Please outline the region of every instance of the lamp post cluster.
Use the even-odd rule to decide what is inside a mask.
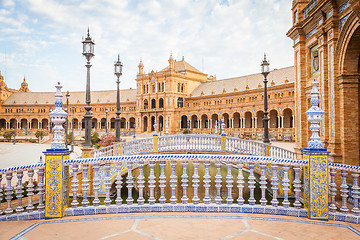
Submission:
[[[94,47],[95,43],[90,36],[88,28],[87,37],[82,41],[83,47],[83,54],[87,60],[86,66],[87,70],[86,89],[86,102],[84,120],[85,118],[85,142],[83,146],[85,148],[92,148],[91,139],[91,129],[92,113],[90,103],[91,103],[90,92],[90,67],[92,66],[90,63],[91,58],[94,57]],[[118,54],[118,58],[114,65],[115,69],[114,72],[117,78],[116,82],[117,86],[117,108],[115,121],[116,125],[116,135],[115,142],[120,142],[120,127],[121,122],[120,115],[121,114],[120,109],[120,90],[119,86],[120,82],[120,77],[122,74],[122,69],[123,65]],[[109,109],[105,109],[106,115],[106,124],[105,122],[106,134],[108,131],[107,120],[108,110]]]

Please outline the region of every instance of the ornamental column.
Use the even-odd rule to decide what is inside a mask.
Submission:
[[[308,213],[308,219],[328,220],[328,196],[329,192],[328,179],[328,158],[329,152],[323,148],[323,144],[320,140],[319,131],[321,129],[320,124],[323,118],[324,111],[318,107],[319,103],[319,98],[318,83],[315,78],[312,83],[311,100],[311,108],[306,113],[308,119],[311,124],[310,129],[312,132],[311,141],[308,142],[308,148],[303,149],[303,159],[307,161],[308,163],[304,170],[304,206]]]
[[[63,105],[62,100],[61,86],[60,81],[56,87],[57,88],[55,96],[55,109],[50,114],[50,120],[54,125],[53,130],[54,134],[50,149],[48,149],[44,152],[45,158],[45,173],[46,171],[45,180],[45,219],[56,218],[60,218],[64,216],[65,210],[68,204],[69,188],[69,171],[68,166],[65,166],[64,161],[69,159],[70,151],[65,148],[64,131],[62,124],[66,121],[67,113],[62,108]]]

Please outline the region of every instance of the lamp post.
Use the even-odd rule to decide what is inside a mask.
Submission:
[[[71,149],[72,153],[74,150],[74,121],[75,123],[74,118],[75,107],[73,105],[72,110],[73,114],[72,125],[72,136]]]
[[[85,118],[85,142],[83,145],[84,148],[90,148],[92,147],[91,140],[91,136],[92,122],[91,124],[92,116],[90,110],[91,110],[90,101],[91,103],[90,96],[90,67],[92,66],[90,63],[91,58],[94,56],[94,46],[95,44],[91,38],[89,32],[89,28],[88,31],[87,36],[83,42],[82,40],[83,48],[83,54],[87,60],[86,66],[87,70],[86,92],[86,102],[84,120]]]
[[[17,116],[18,115],[13,116],[15,117],[15,121],[14,132],[14,137],[13,144],[17,143],[16,142],[16,136],[17,122],[17,118],[16,120]]]
[[[264,116],[263,120],[264,130],[264,137],[263,142],[266,143],[270,143],[269,136],[268,127],[268,123],[269,119],[267,115],[268,115],[268,111],[267,92],[267,77],[270,71],[269,70],[269,63],[266,59],[266,55],[264,53],[264,59],[261,64],[261,72],[264,77]]]
[[[69,101],[70,95],[69,91],[67,91],[66,96],[66,114],[67,112],[65,127],[65,148],[69,147],[68,146],[68,122],[69,124],[68,119],[69,108],[68,104],[69,106]]]
[[[116,75],[117,79],[116,84],[117,82],[117,109],[115,121],[116,123],[116,131],[115,142],[120,142],[120,120],[121,122],[120,115],[120,88],[119,90],[120,79],[119,81],[121,74],[122,76],[122,67],[123,67],[118,54],[118,58],[114,65],[114,74]]]
[[[106,134],[108,131],[108,125],[107,127],[108,123],[107,124],[108,120],[108,110],[106,107],[105,111],[106,115],[106,119],[105,126]]]

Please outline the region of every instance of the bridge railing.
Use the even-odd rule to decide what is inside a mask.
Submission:
[[[191,152],[223,152],[263,156],[269,156],[279,158],[283,158],[296,159],[296,153],[276,146],[265,144],[260,142],[225,136],[200,134],[179,134],[177,135],[170,135],[160,136],[157,138],[149,138],[120,143],[95,150],[92,153],[94,157],[114,156],[135,154],[148,153],[154,152],[154,141],[158,144],[157,152],[163,152],[189,151]],[[222,148],[222,142],[225,142],[225,148]]]
[[[65,212],[65,216],[105,213],[138,212],[181,212],[185,211],[200,212],[233,212],[277,214],[303,217],[307,217],[307,211],[304,207],[301,197],[305,190],[301,175],[301,169],[309,163],[305,160],[287,159],[246,155],[190,154],[156,154],[154,155],[137,155],[105,157],[65,160],[65,167],[70,167],[73,178],[69,187],[70,201]],[[45,183],[44,178],[44,163],[0,170],[0,184],[5,183],[5,188],[0,188],[0,199],[6,202],[5,206],[1,205],[0,212],[0,220],[24,220],[44,218]],[[358,206],[359,194],[358,178],[360,171],[360,167],[333,163],[329,163],[330,174],[329,209],[329,219],[356,223],[360,223]],[[99,197],[100,186],[99,165],[105,165],[105,197]],[[112,163],[116,165],[116,181],[112,183],[110,167]],[[282,182],[283,197],[278,197],[279,189],[278,185],[280,178]],[[23,183],[23,176],[28,176],[29,182],[25,190]],[[30,182],[35,179],[36,174],[40,183],[36,186],[32,186]],[[271,199],[267,199],[266,188],[271,185]],[[255,166],[259,166],[261,171],[258,176],[254,174]],[[294,194],[293,199],[289,199],[289,190],[292,186]],[[346,177],[352,175],[352,185],[347,184]],[[266,172],[266,165],[271,165],[270,178]],[[93,194],[89,196],[89,180],[93,183],[91,187]],[[167,184],[165,173],[171,173],[170,180]],[[82,178],[78,179],[79,168],[83,171]],[[341,203],[336,201],[340,191]],[[250,174],[245,177],[245,166]],[[159,175],[155,175],[155,168],[159,169]],[[27,195],[27,200],[23,197],[26,189]],[[124,166],[126,177],[122,177]],[[342,179],[341,185],[335,179]],[[216,170],[209,171],[210,165]],[[16,186],[11,182],[16,178]],[[174,170],[180,167],[180,173]],[[114,199],[116,204],[110,204]],[[285,170],[279,172],[280,167]],[[254,192],[261,192],[258,196]],[[90,166],[93,171],[90,175]],[[227,180],[222,183],[222,178]]]

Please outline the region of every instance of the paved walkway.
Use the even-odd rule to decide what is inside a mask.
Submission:
[[[0,168],[6,168],[10,167],[30,164],[34,164],[39,162],[40,156],[42,156],[44,161],[44,157],[43,152],[47,149],[51,148],[51,144],[47,144],[25,143],[20,143],[12,144],[14,143],[0,142]],[[75,145],[74,153],[71,154],[71,158],[75,158],[81,155],[81,151],[79,147]]]
[[[206,214],[190,213],[140,213],[138,214],[117,214],[94,216],[68,217],[57,220],[43,220],[19,222],[0,222],[0,239],[10,239],[35,240],[50,239],[54,240],[59,239],[130,239],[165,239],[226,239],[289,239],[293,240],[297,239],[301,240],[308,239],[314,240],[329,239],[360,239],[360,225],[331,221],[327,222],[321,221],[312,221],[301,218],[267,215],[243,214],[218,214],[210,213]]]

